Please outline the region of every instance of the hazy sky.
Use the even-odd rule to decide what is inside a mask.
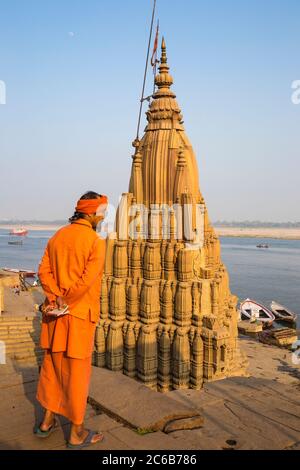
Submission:
[[[6,105],[0,104],[0,218],[47,219],[62,219],[71,216],[76,199],[89,188],[107,194],[114,203],[120,194],[128,190],[132,150],[131,143],[135,136],[139,102],[152,4],[152,0],[0,0],[0,80],[6,83]],[[174,80],[173,88],[183,112],[186,131],[197,155],[201,187],[212,219],[283,221],[299,221],[300,187],[300,106],[292,103],[292,82],[300,79],[300,0],[156,0],[161,30],[165,35],[169,62]],[[150,74],[146,93],[151,94],[152,83]]]

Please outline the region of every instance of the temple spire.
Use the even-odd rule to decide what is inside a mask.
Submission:
[[[163,38],[161,48],[161,57],[156,81],[157,89],[147,111],[148,124],[142,138],[135,141],[129,192],[122,195],[116,218],[116,230],[107,240],[105,279],[102,285],[100,322],[97,328],[96,360],[101,367],[105,366],[112,370],[120,370],[130,377],[135,377],[149,387],[162,392],[172,389],[201,388],[204,381],[215,380],[244,374],[243,363],[239,356],[237,341],[237,298],[230,293],[228,274],[220,258],[220,243],[209,221],[207,210],[199,189],[197,160],[190,142],[182,125],[181,111],[170,87],[174,81],[169,73],[166,46]]]
[[[163,36],[161,47],[161,56],[159,68],[159,73],[155,79],[155,83],[159,90],[154,94],[154,99],[159,98],[164,96],[169,97],[174,97],[175,99],[175,94],[169,89],[173,83],[173,79],[169,72],[169,67],[167,62],[167,58],[166,45],[164,37]]]

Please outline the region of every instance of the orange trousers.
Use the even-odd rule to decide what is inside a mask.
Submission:
[[[57,414],[63,415],[73,423],[79,425],[83,423],[87,401],[91,374],[91,370],[92,354],[94,346],[94,339],[96,323],[91,321],[89,314],[84,320],[70,315],[67,315],[54,319],[48,316],[43,318],[40,345],[46,350],[40,374],[36,397],[43,407]]]
[[[91,374],[91,356],[84,359],[78,359],[67,357],[66,352],[53,352],[46,350],[40,373],[40,377],[36,397],[43,407],[57,414],[63,415],[75,425],[79,425],[83,423],[85,414]]]

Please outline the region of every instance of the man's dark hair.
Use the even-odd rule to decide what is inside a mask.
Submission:
[[[93,191],[88,191],[80,197],[80,200],[95,199],[97,199],[101,197],[101,195]],[[73,222],[81,218],[84,218],[85,214],[80,213],[75,211],[72,217],[69,218],[69,222]]]

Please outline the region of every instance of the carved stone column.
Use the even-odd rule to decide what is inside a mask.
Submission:
[[[114,278],[112,284],[110,292],[110,316],[111,320],[116,321],[121,321],[125,320],[126,316],[126,301],[125,280],[118,278]]]
[[[118,278],[126,278],[128,274],[128,259],[127,246],[128,242],[126,241],[119,241],[115,243],[114,256],[114,276]]]
[[[141,292],[140,319],[142,323],[147,324],[154,324],[159,322],[160,310],[159,285],[158,281],[145,280],[143,283]]]
[[[157,389],[158,350],[157,343],[156,331],[157,327],[156,325],[144,325],[141,329],[139,335],[137,347],[137,375],[138,379],[142,381],[146,385],[153,389]]]
[[[113,371],[123,371],[123,363],[124,359],[123,352],[123,334],[122,327],[123,323],[117,322],[111,322],[109,330],[107,340],[106,362],[106,366]]]
[[[192,304],[191,285],[186,282],[179,282],[177,288],[175,300],[175,311],[174,320],[176,325],[181,326],[190,326],[192,318]]]
[[[174,389],[182,389],[189,388],[190,374],[190,369],[191,365],[190,360],[190,345],[188,333],[189,329],[187,328],[177,328],[174,339],[173,343],[172,354],[172,363],[173,371],[172,369],[173,376],[172,380]]]
[[[95,343],[94,362],[95,366],[100,367],[105,367],[105,362],[106,344],[105,339],[104,322],[101,321],[97,327],[96,326],[95,339]]]
[[[201,337],[201,333],[198,328],[195,332],[194,338],[192,342],[191,368],[190,381],[190,387],[197,390],[201,389],[203,385],[203,341]]]
[[[169,391],[171,388],[172,377],[171,370],[171,342],[169,334],[169,327],[161,326],[158,335],[159,344],[158,361],[158,391],[163,392]]]
[[[130,377],[136,377],[136,341],[134,329],[135,324],[131,322],[127,322],[123,327],[125,340],[124,341],[124,374]]]

